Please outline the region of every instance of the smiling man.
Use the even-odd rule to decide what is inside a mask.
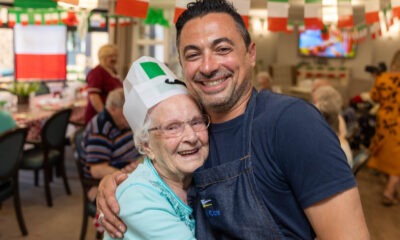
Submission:
[[[255,65],[256,49],[254,42],[252,42],[241,17],[229,2],[222,0],[199,0],[188,4],[187,10],[181,15],[176,24],[179,56],[188,89],[203,106],[211,118],[210,133],[210,154],[206,163],[193,174],[193,189],[187,198],[195,213],[197,239],[369,239],[356,184],[338,140],[318,111],[307,103],[299,99],[264,91],[257,93],[251,84],[252,70]],[[125,228],[122,222],[115,217],[119,210],[115,200],[115,187],[124,177],[119,174],[114,174],[103,181],[101,185],[101,195],[98,199],[98,208],[105,216],[103,223],[108,232],[120,237]]]

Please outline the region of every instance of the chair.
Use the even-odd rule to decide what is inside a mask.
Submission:
[[[27,128],[16,128],[0,135],[0,203],[9,198],[10,197],[14,197],[14,206],[19,226],[23,236],[29,235],[24,221],[21,206],[19,192],[19,184],[18,171],[20,166],[23,149],[24,144],[27,132]]]
[[[359,171],[366,165],[368,161],[370,156],[370,152],[366,149],[362,149],[357,153],[353,159],[353,164],[352,171],[354,175],[355,177]]]
[[[68,124],[71,113],[71,109],[64,109],[51,116],[45,123],[41,130],[40,136],[42,137],[39,145],[33,149],[25,151],[20,169],[29,170],[33,170],[35,175],[35,186],[38,186],[39,176],[39,171],[43,169],[45,193],[47,204],[49,207],[53,206],[50,188],[50,182],[52,179],[52,170],[54,166],[56,169],[56,173],[62,176],[66,192],[69,196],[71,193],[70,188],[68,184],[65,167],[64,149],[66,140],[65,137]]]
[[[84,177],[84,165],[85,163],[84,158],[85,158],[84,154],[84,150],[81,144],[83,140],[83,136],[84,128],[79,128],[75,133],[73,138],[73,142],[76,152],[76,156],[75,160],[83,192],[82,191],[83,197],[83,219],[80,236],[80,240],[84,240],[86,235],[88,220],[89,216],[94,218],[96,214],[96,205],[88,199],[87,193],[92,186],[98,186],[100,180],[92,179]],[[99,235],[98,231],[96,235]],[[101,236],[97,236],[98,238]]]

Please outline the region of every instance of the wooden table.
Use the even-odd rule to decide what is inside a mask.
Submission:
[[[47,119],[51,117],[55,113],[65,108],[72,108],[72,113],[70,119],[71,122],[84,122],[85,109],[87,102],[86,98],[78,99],[61,99],[55,97],[51,94],[35,97],[31,100],[32,102],[28,105],[18,105],[18,111],[12,114],[18,126],[28,127],[28,131],[27,140],[33,142],[40,141],[40,134],[41,128]]]

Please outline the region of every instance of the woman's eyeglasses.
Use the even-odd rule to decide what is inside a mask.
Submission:
[[[204,114],[203,116],[193,118],[192,120],[186,121],[177,121],[159,125],[159,126],[148,129],[149,132],[159,130],[157,131],[161,131],[164,136],[171,137],[180,137],[183,132],[185,128],[186,123],[187,124],[194,130],[192,131],[199,132],[205,130],[209,127],[210,123],[210,118],[209,116]]]

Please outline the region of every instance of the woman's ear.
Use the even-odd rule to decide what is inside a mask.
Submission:
[[[149,143],[145,143],[143,146],[143,148],[146,154],[149,159],[154,160],[155,157],[153,152],[150,146],[149,147]]]

